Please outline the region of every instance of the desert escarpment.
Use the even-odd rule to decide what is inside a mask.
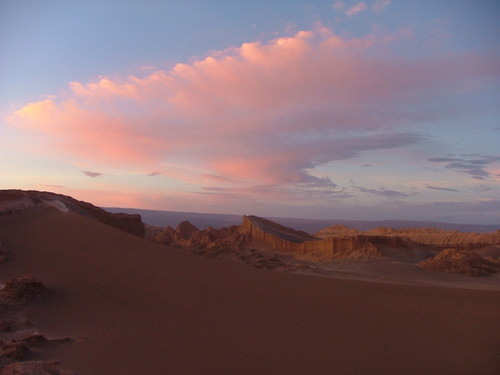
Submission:
[[[407,228],[397,229],[386,227],[382,227],[367,231],[360,231],[342,226],[338,225],[326,228],[316,233],[315,236],[322,238],[339,237],[351,235],[357,235],[376,236],[405,238],[417,244],[431,246],[442,249],[452,247],[460,249],[467,249],[500,244],[500,230],[489,233],[469,233],[431,228]]]
[[[71,197],[59,194],[48,192],[33,191],[13,190],[2,190],[0,193],[0,216],[14,215],[24,213],[31,210],[38,210],[50,208],[56,209],[62,212],[74,212],[92,218],[121,230],[143,238],[145,237],[145,226],[139,214],[111,213],[106,211],[87,202],[77,200]]]
[[[255,261],[257,256],[262,257],[266,254],[291,256],[299,261],[326,262],[343,259],[383,259],[414,263],[419,263],[440,253],[444,246],[451,243],[457,245],[457,249],[470,252],[480,257],[498,258],[500,251],[499,233],[466,233],[429,228],[403,229],[381,228],[363,232],[340,225],[331,226],[313,235],[281,225],[267,219],[254,216],[243,216],[241,225],[218,229],[211,228],[200,230],[188,221],[181,222],[176,228],[168,227],[154,235],[154,241],[168,245],[188,249],[192,252],[211,257],[216,257],[230,253],[236,254],[238,258],[248,264],[261,265],[263,260]],[[463,273],[471,276],[474,272],[462,272],[458,266],[445,271],[446,267],[434,267],[435,271]],[[269,269],[273,268],[274,260],[267,263]]]

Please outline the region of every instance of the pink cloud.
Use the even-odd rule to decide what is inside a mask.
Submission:
[[[161,175],[200,185],[207,181],[229,186],[296,185],[306,190],[326,183],[314,176],[314,167],[334,161],[352,158],[372,150],[403,147],[423,141],[421,136],[398,131],[398,126],[442,115],[425,107],[437,93],[465,84],[469,78],[488,75],[495,71],[494,65],[479,56],[452,56],[416,61],[388,57],[378,52],[381,45],[387,52],[387,39],[370,35],[364,38],[347,38],[334,34],[331,30],[320,27],[313,31],[302,31],[290,37],[279,38],[266,43],[253,42],[218,52],[198,61],[177,64],[169,71],[157,70],[123,78],[103,78],[91,83],[71,82],[66,97],[49,99],[27,104],[10,116],[8,123],[30,135],[39,133],[43,151],[78,161],[92,161],[108,166],[146,170],[161,171]]]
[[[381,10],[385,8],[391,4],[391,0],[376,0],[372,7],[375,10]]]
[[[332,5],[334,9],[339,10],[340,10],[344,9],[345,5],[343,1],[337,1]]]
[[[345,13],[348,15],[354,15],[359,13],[367,9],[368,8],[366,4],[364,2],[360,2],[347,9]]]

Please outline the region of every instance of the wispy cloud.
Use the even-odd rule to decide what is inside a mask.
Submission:
[[[490,173],[485,169],[489,164],[500,161],[500,156],[493,156],[474,154],[465,154],[458,157],[435,157],[427,159],[432,162],[443,163],[445,168],[468,174],[474,178],[480,180],[490,177]]]
[[[97,177],[101,177],[103,174],[99,172],[87,171],[81,171],[81,173],[89,177],[93,178]]]
[[[377,0],[373,3],[372,8],[375,10],[381,10],[385,8],[391,4],[391,0]]]
[[[387,189],[383,187],[376,189],[367,188],[353,185],[353,187],[357,189],[358,191],[375,195],[391,199],[396,199],[405,198],[410,196],[414,194],[412,193],[406,193],[393,190]]]
[[[450,192],[458,192],[459,190],[451,188],[443,187],[438,186],[426,185],[427,188],[433,190],[443,191]]]
[[[367,9],[368,7],[365,2],[360,2],[352,6],[345,11],[346,14],[351,16],[359,13]]]
[[[345,8],[345,3],[342,1],[337,1],[332,5],[334,9],[339,10],[341,10]]]
[[[149,173],[146,175],[151,177],[161,175],[161,172],[155,171],[153,172]]]

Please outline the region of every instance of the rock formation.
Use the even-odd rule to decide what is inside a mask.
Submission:
[[[9,280],[6,282],[2,290],[0,290],[0,299],[12,303],[22,303],[29,302],[35,299],[46,291],[46,287],[41,282],[30,275],[27,275],[22,277]]]
[[[377,236],[405,238],[417,244],[431,246],[442,249],[452,247],[462,249],[468,249],[490,245],[500,244],[500,231],[496,231],[491,233],[469,233],[454,231],[443,230],[435,228],[410,228],[396,229],[385,227],[378,228],[363,232],[353,229],[337,225],[323,229],[314,235],[321,238],[340,237],[356,233],[368,236]]]
[[[418,264],[422,268],[431,271],[453,273],[459,273],[474,276],[488,275],[500,271],[500,261],[483,257],[473,252],[451,248],[442,251],[438,254]]]
[[[180,223],[176,229],[168,227],[154,239],[158,242],[179,247],[193,249],[198,253],[217,252],[231,250],[258,249],[291,256],[303,260],[327,261],[339,258],[353,258],[358,259],[363,258],[380,257],[381,255],[376,246],[366,237],[355,236],[340,238],[333,238],[321,239],[310,235],[305,232],[286,227],[265,219],[254,216],[243,216],[242,225],[218,229],[209,228],[201,231],[189,222]]]
[[[92,218],[121,230],[143,238],[145,237],[145,226],[141,219],[141,216],[137,214],[111,213],[84,201],[80,201],[68,196],[48,192],[13,190],[2,190],[0,193],[0,217],[3,215],[12,215],[25,212],[29,210],[46,209],[50,208],[65,212],[74,212]]]

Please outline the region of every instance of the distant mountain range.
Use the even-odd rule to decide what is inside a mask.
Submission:
[[[406,228],[418,228],[429,227],[447,230],[454,230],[464,232],[475,232],[480,233],[491,232],[500,229],[500,225],[459,224],[425,221],[389,220],[369,221],[331,219],[310,219],[294,218],[268,217],[267,218],[282,225],[310,233],[314,233],[329,226],[336,225],[344,225],[348,227],[364,231],[382,227],[389,227],[397,229]],[[106,210],[116,213],[120,212],[132,214],[140,214],[144,222],[149,225],[165,227],[166,226],[176,227],[181,222],[187,220],[201,229],[209,227],[218,228],[234,225],[240,225],[242,221],[242,215],[201,213],[168,211],[125,208],[109,207],[105,207]]]

